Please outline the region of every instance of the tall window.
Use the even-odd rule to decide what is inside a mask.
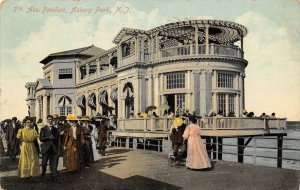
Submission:
[[[131,54],[130,49],[131,49],[130,44],[124,43],[122,47],[122,57],[126,57],[130,55]]]
[[[226,105],[225,94],[219,94],[218,97],[218,112],[221,111],[222,111],[222,114],[225,115],[226,109]]]
[[[72,68],[67,68],[69,69],[59,69],[59,77],[57,78],[62,79],[72,79]]]
[[[218,87],[221,88],[233,88],[233,83],[234,75],[232,74],[222,73],[218,73]]]
[[[185,87],[185,73],[169,73],[171,74],[166,74],[167,80],[167,89],[186,88]]]
[[[235,95],[229,95],[229,113],[234,113],[235,111],[235,100],[234,102],[235,98]]]
[[[67,114],[72,114],[72,107],[58,107],[59,115],[64,116],[69,115]]]
[[[177,101],[176,99],[177,108],[179,108],[179,114],[182,114],[183,113],[183,109],[185,109],[185,94],[176,94],[176,97]]]

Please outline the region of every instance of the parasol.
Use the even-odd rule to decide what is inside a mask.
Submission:
[[[169,110],[170,108],[170,106],[166,103],[165,103],[161,105],[160,104],[159,109],[164,111],[166,110]]]

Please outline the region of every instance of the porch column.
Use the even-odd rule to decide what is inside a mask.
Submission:
[[[141,58],[140,60],[140,36],[136,36],[135,41],[135,60],[136,62],[140,62]]]
[[[159,92],[160,87],[159,82],[159,75],[155,75],[154,78],[154,86],[153,84],[154,88],[153,90],[154,94],[153,93],[154,101],[154,106],[158,106],[160,105],[159,102],[160,97]]]
[[[43,106],[42,110],[43,108],[43,113],[42,117],[44,124],[47,120],[47,96],[45,93],[43,96]]]
[[[216,93],[212,93],[212,109],[214,113],[217,113],[218,111],[218,103],[217,98],[218,94]]]
[[[244,58],[243,43],[243,36],[241,34],[241,58]]]
[[[195,102],[195,98],[196,90],[198,90],[194,88],[195,86],[194,81],[195,83],[194,79],[195,81],[195,71],[191,71],[190,78],[190,89],[191,91],[189,99],[190,97],[190,113],[194,112],[192,111],[196,111],[195,108],[196,110]]]
[[[206,25],[205,28],[205,52],[207,56],[209,53],[209,25]]]
[[[160,58],[160,51],[159,53],[160,50],[159,45],[160,47],[159,36],[157,32],[155,37],[156,43],[155,41],[156,45],[156,60],[159,60]]]
[[[147,94],[147,106],[149,106],[153,105],[153,84],[152,86],[153,82],[153,76],[149,76],[148,80],[147,89],[148,87]]]
[[[241,115],[240,104],[240,94],[236,94],[235,97],[235,117],[239,117]]]
[[[229,112],[229,96],[227,93],[225,96],[225,113],[222,114],[225,116],[227,116]]]
[[[198,32],[198,27],[196,24],[195,29],[195,47],[196,45],[195,50],[196,50],[195,53],[196,55],[199,54],[199,46],[198,41],[199,37]]]
[[[100,109],[99,96],[99,89],[97,89],[95,93],[96,97],[96,113],[100,113]]]
[[[122,92],[123,86],[124,84],[120,81],[118,81],[118,111],[117,109],[118,113],[118,118],[121,119],[119,118],[124,118],[124,114],[123,113],[125,104],[124,101],[123,90]]]
[[[141,62],[145,62],[145,52],[144,48],[145,40],[143,37],[141,40],[141,47],[140,60]]]
[[[88,64],[87,63],[86,68],[87,80],[88,82],[90,77],[89,74],[90,65]]]
[[[122,66],[122,49],[121,42],[120,42],[117,47],[117,60],[118,64],[117,62],[119,68],[120,67]]]

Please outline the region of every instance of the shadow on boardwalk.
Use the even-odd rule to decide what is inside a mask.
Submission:
[[[107,151],[107,155],[103,157],[98,161],[92,164],[90,168],[85,168],[80,172],[75,173],[62,170],[58,174],[56,182],[52,182],[48,173],[45,178],[37,177],[26,179],[22,179],[16,176],[17,174],[16,169],[18,162],[10,163],[7,172],[1,172],[1,188],[9,190],[19,190],[30,189],[49,190],[53,189],[58,190],[70,189],[83,190],[91,189],[118,190],[158,190],[162,189],[165,190],[192,189],[199,190],[203,189],[208,190],[222,190],[226,189],[235,190],[299,190],[300,171],[274,168],[254,165],[220,161],[213,163],[215,168],[211,171],[195,171],[189,170],[184,167],[170,167],[168,164],[167,155],[154,151],[134,150],[122,148],[112,148]]]

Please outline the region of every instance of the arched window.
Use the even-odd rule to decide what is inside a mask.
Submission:
[[[122,57],[126,57],[130,55],[130,44],[126,43],[125,42],[122,46]]]

